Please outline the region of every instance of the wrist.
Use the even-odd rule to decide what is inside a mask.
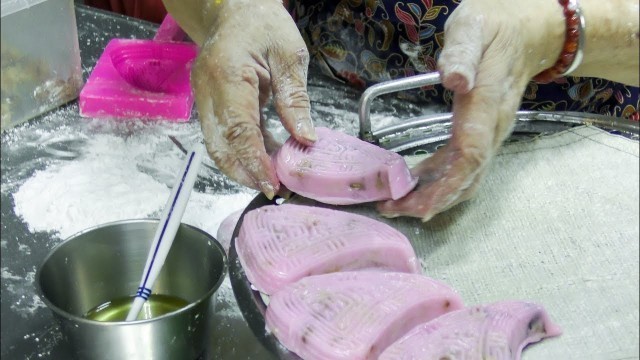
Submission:
[[[259,14],[275,7],[286,8],[282,0],[205,0],[207,4],[205,6],[210,9],[206,15],[208,24],[208,33],[213,35],[227,20],[243,17],[249,26],[251,16],[261,16]]]
[[[639,5],[637,0],[610,0],[606,1],[592,0],[581,0],[584,14],[587,25],[585,29],[585,45],[583,62],[572,75],[578,76],[601,77],[637,86],[639,81],[638,69],[640,65],[639,44],[640,21],[638,17],[639,13]]]
[[[578,42],[571,43],[567,36],[569,22],[565,16],[566,12],[557,0],[544,0],[545,5],[555,3],[555,9],[541,12],[546,14],[546,36],[538,36],[538,42],[534,48],[539,48],[543,56],[540,61],[540,66],[533,64],[534,74],[539,74],[533,79],[545,82],[564,75],[605,78],[611,80],[638,86],[639,78],[638,68],[640,64],[639,45],[639,21],[638,17],[639,7],[637,0],[612,0],[608,1],[592,0],[579,0],[579,4],[585,24],[582,30],[583,41],[582,46],[582,58],[574,62],[576,54],[567,55],[569,51],[578,46]],[[564,68],[559,66],[553,71],[555,65],[564,58],[571,60],[569,65]],[[562,16],[562,22],[558,21],[558,15]],[[565,70],[573,70],[569,74]],[[576,65],[575,69],[570,67]]]
[[[162,0],[165,7],[180,26],[196,44],[202,46],[207,39],[223,23],[225,19],[242,16],[246,14],[253,14],[265,5],[270,5],[283,6],[282,0],[260,0],[261,6],[256,6],[257,1],[245,0]]]
[[[584,32],[585,24],[584,18],[580,7],[579,0],[558,0],[557,2],[561,9],[564,17],[564,31],[562,43],[559,53],[555,58],[554,64],[550,66],[538,73],[533,79],[538,82],[547,83],[574,71],[580,64],[582,60],[585,40],[585,36]],[[554,28],[559,27],[555,24]],[[554,43],[559,44],[556,40]]]

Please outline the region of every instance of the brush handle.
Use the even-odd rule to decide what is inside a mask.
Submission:
[[[203,156],[204,150],[202,145],[196,144],[193,150],[187,154],[187,159],[173,186],[171,194],[164,208],[146,263],[142,278],[132,306],[127,316],[126,321],[135,320],[144,303],[151,294],[151,290],[156,279],[161,270],[179,227],[185,209],[192,189],[195,182],[200,164]]]

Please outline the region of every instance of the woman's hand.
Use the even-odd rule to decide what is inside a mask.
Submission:
[[[444,87],[454,91],[452,136],[448,144],[411,170],[420,180],[417,189],[402,199],[379,204],[378,209],[385,216],[393,217],[402,215],[419,217],[426,221],[435,215],[471,197],[476,189],[498,147],[510,132],[514,121],[514,116],[527,83],[535,74],[554,63],[563,43],[564,23],[561,7],[553,0],[532,2],[528,1],[466,0],[452,13],[445,26],[445,45],[438,61],[438,66]]]
[[[245,0],[194,0],[182,2],[165,0],[167,8],[181,26],[202,47],[192,71],[192,84],[194,88],[199,116],[208,153],[222,172],[242,184],[262,191],[270,198],[278,192],[280,184],[269,154],[280,146],[265,128],[261,111],[273,93],[275,108],[284,126],[295,139],[304,144],[311,144],[316,138],[310,115],[309,102],[306,85],[309,57],[306,46],[294,22],[280,1],[276,0],[249,1]]]
[[[420,180],[417,189],[404,198],[379,204],[379,209],[382,214],[390,217],[403,215],[419,217],[426,221],[436,214],[470,198],[474,193],[498,147],[511,132],[515,115],[528,82],[535,74],[552,65],[556,60],[563,44],[564,32],[564,19],[561,8],[554,0],[536,1],[491,1],[465,0],[452,14],[445,26],[445,45],[438,62],[443,85],[454,92],[452,137],[447,144],[411,170]]]
[[[535,1],[523,0],[465,0],[452,14],[445,25],[445,45],[437,64],[445,87],[454,91],[452,137],[447,144],[412,170],[420,179],[417,189],[403,199],[381,203],[378,208],[383,215],[391,217],[403,215],[419,217],[426,221],[435,215],[471,197],[475,192],[499,146],[511,132],[516,112],[527,84],[532,77],[553,65],[561,53],[565,36],[565,21],[562,7],[554,0]],[[597,76],[638,86],[638,4],[636,0],[613,0],[609,2],[582,0],[581,5],[586,20],[584,61],[573,74],[577,76]]]

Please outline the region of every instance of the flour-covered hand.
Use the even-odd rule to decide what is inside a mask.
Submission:
[[[379,204],[378,209],[382,214],[390,217],[403,215],[419,217],[426,221],[436,214],[470,198],[475,192],[491,160],[504,140],[511,134],[516,112],[528,82],[537,74],[553,66],[561,54],[565,40],[566,25],[562,6],[555,0],[536,1],[522,0],[465,0],[452,14],[445,26],[445,45],[438,61],[438,67],[445,87],[454,92],[452,137],[447,144],[412,170],[420,179],[417,189],[402,199]],[[579,0],[586,24],[584,31],[585,43],[583,60],[571,75],[603,78],[638,86],[639,44],[638,0]]]
[[[306,85],[309,57],[306,46],[294,22],[280,0],[251,1],[243,0],[191,0],[184,4],[165,0],[168,9],[189,35],[202,46],[193,69],[191,82],[195,92],[197,109],[209,155],[225,174],[244,185],[261,190],[270,198],[278,191],[280,186],[270,155],[279,145],[266,129],[261,111],[273,94],[275,108],[283,125],[291,135],[303,144],[311,144],[315,139],[315,133],[310,116],[309,101]],[[196,26],[189,22],[192,17],[202,25]]]
[[[426,221],[435,215],[471,197],[475,191],[497,149],[512,130],[515,115],[528,81],[537,73],[552,65],[560,52],[564,36],[564,19],[561,7],[553,0],[537,2],[490,0],[465,0],[452,14],[445,26],[445,45],[438,62],[438,66],[444,86],[454,92],[452,128],[452,136],[447,144],[411,170],[420,180],[417,189],[402,199],[379,204],[378,210],[383,214],[390,217],[403,215],[419,217]]]

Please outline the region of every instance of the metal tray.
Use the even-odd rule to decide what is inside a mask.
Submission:
[[[371,108],[375,99],[386,94],[432,85],[440,84],[441,80],[437,71],[396,80],[388,81],[369,87],[362,95],[359,102],[359,137],[364,140],[378,145],[384,148],[404,155],[419,152],[432,152],[449,139],[450,135],[452,114],[448,113],[421,116],[408,119],[397,125],[387,126],[374,129],[371,120]],[[637,138],[640,131],[640,123],[628,120],[603,115],[579,112],[535,111],[518,111],[515,116],[516,122],[509,141],[517,141],[523,138],[558,132],[579,125],[593,125],[631,137]]]
[[[419,219],[407,218],[386,219],[379,215],[371,204],[347,206],[333,206],[320,203],[294,194],[288,199],[278,198],[270,200],[260,193],[246,208],[240,218],[233,233],[229,251],[229,274],[235,297],[245,320],[253,333],[263,346],[279,358],[285,360],[300,360],[299,356],[286,349],[265,327],[265,314],[267,306],[260,292],[255,290],[247,279],[236,252],[235,241],[246,213],[263,206],[279,204],[283,202],[331,208],[355,213],[373,218],[391,225],[408,236],[412,243],[425,240],[421,234],[413,231],[423,225]],[[441,79],[437,73],[429,73],[408,78],[386,82],[370,87],[361,97],[359,107],[360,132],[359,138],[404,155],[432,153],[450,137],[452,115],[449,113],[425,116],[407,120],[405,123],[373,130],[370,118],[371,104],[376,97],[389,93],[439,83]],[[512,134],[508,141],[516,141],[541,135],[554,133],[580,125],[593,125],[634,138],[638,137],[639,123],[601,115],[571,112],[543,112],[521,111],[516,114],[516,125]]]
[[[263,300],[260,292],[256,291],[248,280],[239,260],[235,245],[235,241],[243,222],[244,216],[249,212],[264,206],[278,204],[282,199],[277,197],[270,201],[265,195],[261,193],[255,198],[251,202],[243,212],[234,230],[228,254],[229,275],[235,298],[244,318],[252,332],[265,348],[274,354],[280,359],[287,360],[298,360],[300,357],[286,349],[278,340],[276,337],[266,330],[265,323],[265,315],[267,306]]]
[[[421,220],[411,218],[387,219],[380,216],[371,204],[365,204],[345,206],[335,206],[325,204],[294,194],[287,199],[279,197],[270,200],[263,194],[258,194],[251,202],[243,212],[234,230],[228,254],[229,272],[230,280],[237,303],[245,319],[253,333],[263,346],[282,360],[301,360],[299,356],[284,347],[270,331],[266,330],[264,318],[267,306],[261,293],[253,288],[248,280],[239,260],[235,245],[235,241],[241,227],[245,214],[260,207],[285,203],[321,207],[350,212],[370,217],[403,230],[405,234],[411,229],[420,224]]]

